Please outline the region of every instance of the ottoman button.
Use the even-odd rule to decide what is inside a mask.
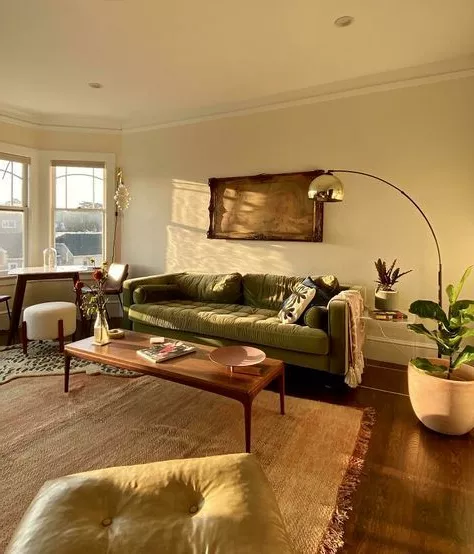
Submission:
[[[110,518],[104,518],[106,519],[102,520],[102,525],[105,527],[110,526],[112,522],[112,519]]]
[[[199,506],[193,505],[189,508],[189,513],[193,514],[197,513],[199,508],[197,507]]]

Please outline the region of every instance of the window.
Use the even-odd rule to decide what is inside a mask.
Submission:
[[[91,264],[100,265],[105,258],[105,238],[104,234],[105,222],[105,164],[92,162],[74,162],[58,161],[53,163],[54,213],[54,241],[58,256],[58,265],[87,265]]]
[[[26,255],[26,229],[27,213],[28,174],[30,159],[0,153],[0,275],[5,273],[10,269],[24,266]]]

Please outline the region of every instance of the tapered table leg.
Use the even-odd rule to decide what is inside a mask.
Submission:
[[[71,357],[67,354],[66,353],[64,357],[65,361],[65,365],[64,370],[65,368],[64,385],[64,391],[66,394],[69,390],[69,381],[70,367]]]
[[[7,344],[11,345],[18,331],[24,297],[26,286],[27,279],[25,275],[18,275],[17,280],[14,297],[11,316],[10,327],[8,335],[8,340]]]
[[[246,452],[250,454],[251,448],[251,417],[252,399],[248,399],[243,403],[244,409],[245,431],[245,438]]]
[[[278,379],[279,383],[280,403],[280,411],[283,416],[285,413],[285,371],[283,367],[282,373],[280,375]]]

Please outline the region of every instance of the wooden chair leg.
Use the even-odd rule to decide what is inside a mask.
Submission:
[[[61,319],[59,320],[58,321],[58,331],[59,349],[60,353],[64,353],[64,329],[63,320]]]
[[[22,324],[21,333],[21,337],[23,349],[23,354],[27,356],[27,346],[28,342],[27,335],[27,325],[25,321],[23,321]]]

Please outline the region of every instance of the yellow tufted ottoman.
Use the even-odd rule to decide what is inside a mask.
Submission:
[[[141,465],[110,468],[67,476],[45,483],[25,514],[7,550],[8,554],[219,554],[286,554],[292,552],[283,521],[272,490],[255,457],[251,454],[233,454],[204,458],[166,461]]]

